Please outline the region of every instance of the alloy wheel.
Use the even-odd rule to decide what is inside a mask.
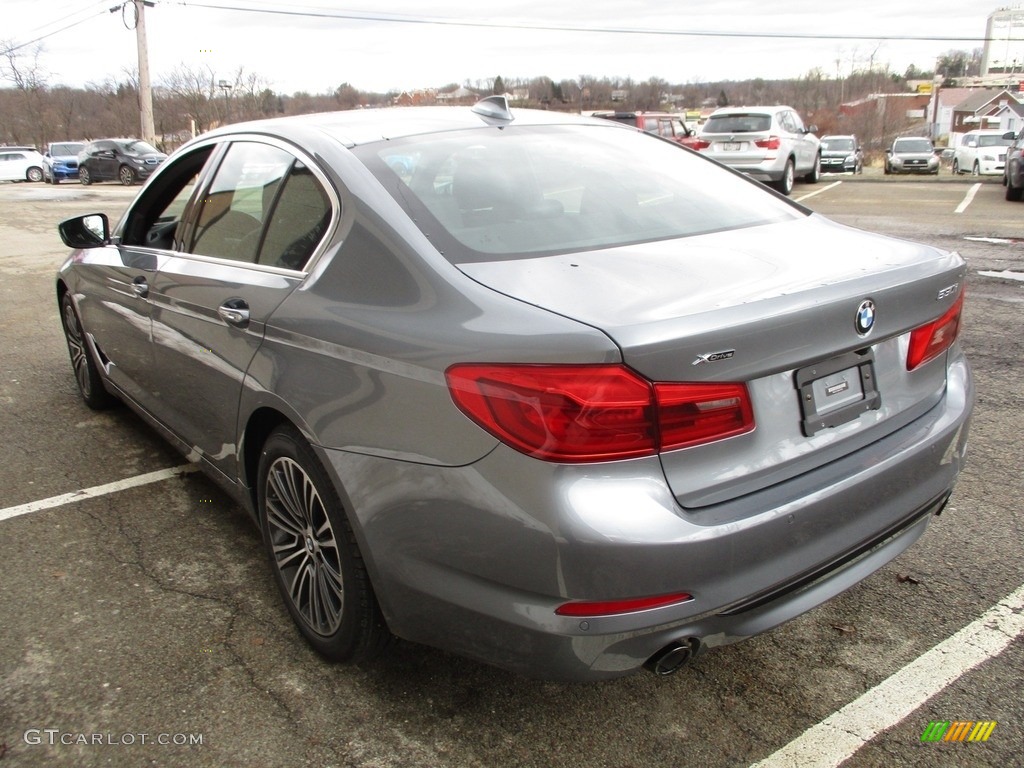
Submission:
[[[289,457],[283,456],[276,459],[268,469],[266,481],[266,517],[274,564],[282,579],[287,596],[299,615],[311,630],[322,636],[332,635],[338,628],[343,618],[345,592],[341,568],[341,554],[338,542],[318,490],[304,468]]]

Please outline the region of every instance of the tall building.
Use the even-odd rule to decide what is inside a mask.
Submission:
[[[988,16],[981,68],[981,75],[1024,73],[1024,8],[1018,5],[1011,8],[1000,8]]]

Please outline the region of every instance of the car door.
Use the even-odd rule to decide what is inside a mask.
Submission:
[[[816,146],[805,131],[802,121],[795,112],[787,110],[781,114],[781,119],[794,144],[796,157],[796,170],[798,175],[805,173],[809,170],[813,170],[816,157]]]
[[[243,378],[262,340],[266,321],[282,301],[301,283],[306,265],[328,229],[337,206],[323,175],[312,170],[312,162],[287,146],[268,139],[234,139],[216,158],[216,166],[194,204],[180,250],[162,262],[152,289],[154,347],[163,421],[202,458],[232,481],[236,476],[236,421]]]
[[[0,153],[0,181],[16,180],[15,172],[21,164],[18,161],[18,154],[9,152]]]

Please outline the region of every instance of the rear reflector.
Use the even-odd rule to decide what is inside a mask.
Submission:
[[[564,604],[555,610],[556,615],[575,617],[590,617],[616,615],[652,609],[689,601],[693,599],[689,593],[676,593],[667,595],[623,600],[580,602],[572,602]]]
[[[953,305],[938,319],[914,329],[911,333],[906,365],[907,370],[910,371],[935,358],[952,346],[958,335],[964,298],[964,294],[962,290]]]
[[[748,390],[743,383],[652,383],[624,365],[567,365],[469,364],[451,366],[445,373],[453,401],[474,422],[510,446],[532,457],[559,462],[596,462],[653,455],[661,451],[693,446],[748,432],[755,426]]]

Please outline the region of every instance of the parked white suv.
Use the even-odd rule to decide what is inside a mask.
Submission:
[[[975,130],[964,134],[959,144],[955,149],[952,164],[953,174],[968,173],[975,175],[1003,175],[1006,159],[1007,148],[1013,141],[1003,138],[1003,130]]]
[[[800,177],[811,184],[817,182],[820,176],[820,141],[814,134],[816,126],[804,127],[803,121],[791,107],[779,105],[760,107],[728,107],[718,109],[709,116],[693,146],[718,161],[770,185],[787,196],[791,193],[795,178]]]
[[[0,181],[26,181],[37,182],[42,179],[43,156],[33,148],[21,146],[0,146]]]

